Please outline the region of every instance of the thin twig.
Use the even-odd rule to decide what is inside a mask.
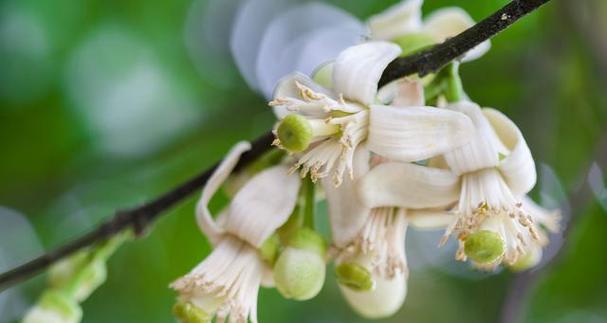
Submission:
[[[550,0],[514,0],[493,14],[456,36],[447,40],[444,42],[431,48],[403,58],[399,58],[395,60],[388,66],[379,83],[379,87],[404,76],[417,73],[422,76],[431,73],[436,72],[453,60],[458,58],[471,49],[489,39],[515,22],[522,17],[548,2]]]
[[[204,185],[215,168],[217,164],[174,189],[155,199],[139,207],[119,211],[109,220],[90,232],[70,242],[35,259],[0,275],[0,291],[16,283],[24,280],[38,273],[55,262],[70,255],[80,249],[109,238],[127,228],[132,227],[136,233],[141,233],[162,213],[190,195]],[[396,79],[416,73],[423,75],[436,71],[451,61],[460,57],[469,50],[490,38],[524,16],[550,0],[515,0],[469,29],[450,39],[429,49],[410,56],[396,59],[385,70],[379,83],[380,87]],[[253,148],[242,157],[236,169],[244,167],[266,152],[270,150],[273,136],[269,131],[253,143]]]

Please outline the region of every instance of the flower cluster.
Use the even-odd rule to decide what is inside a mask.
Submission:
[[[240,179],[230,204],[214,219],[207,207],[209,200],[228,178],[242,153],[249,148],[248,142],[236,145],[208,181],[196,209],[197,222],[214,247],[212,253],[190,272],[170,285],[180,294],[173,311],[184,322],[224,321],[235,322],[256,322],[257,293],[260,286],[275,287],[286,299],[307,300],[318,294],[324,284],[327,262],[335,261],[335,275],[345,299],[360,314],[369,318],[382,318],[393,314],[400,308],[407,294],[408,269],[405,248],[405,235],[409,227],[442,228],[445,232],[441,245],[452,236],[460,244],[454,258],[482,270],[492,270],[502,265],[515,270],[528,269],[538,264],[549,233],[558,231],[558,214],[539,207],[527,195],[536,183],[535,164],[521,131],[503,113],[491,108],[481,108],[463,93],[455,65],[426,78],[402,78],[378,90],[378,82],[386,66],[399,56],[442,41],[473,24],[472,20],[460,9],[441,9],[422,21],[420,12],[421,0],[407,0],[368,20],[370,36],[367,41],[344,50],[331,62],[323,65],[310,77],[301,73],[288,74],[277,85],[270,105],[278,119],[274,130],[276,147],[287,153],[280,158],[270,158]],[[331,237],[330,244],[314,228],[314,206],[320,197],[327,200]],[[490,47],[486,42],[468,52],[461,61],[477,58]]]

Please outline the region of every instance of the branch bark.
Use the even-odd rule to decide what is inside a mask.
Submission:
[[[106,222],[101,224],[94,230],[58,248],[0,275],[0,291],[5,289],[38,273],[54,263],[85,247],[109,238],[127,228],[132,227],[136,233],[140,234],[161,214],[199,189],[205,184],[217,165],[217,164],[170,191],[147,203],[135,208],[117,211],[114,216]],[[513,1],[472,27],[458,35],[442,43],[413,55],[396,59],[385,70],[379,83],[380,87],[396,79],[416,73],[422,75],[437,71],[450,62],[460,57],[469,50],[503,30],[527,14],[551,0],[513,0]],[[253,142],[251,150],[242,156],[236,170],[245,167],[264,153],[270,150],[273,137],[272,133],[268,132]]]

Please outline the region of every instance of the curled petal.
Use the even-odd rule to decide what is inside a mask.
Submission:
[[[408,210],[407,217],[407,221],[414,227],[418,229],[425,229],[429,230],[438,229],[444,229],[450,225],[456,220],[456,216],[443,208],[438,208],[436,209],[416,209]]]
[[[240,142],[232,148],[211,176],[204,187],[200,198],[196,207],[196,217],[197,223],[202,232],[207,236],[209,240],[215,244],[220,239],[220,235],[223,233],[223,229],[214,221],[208,208],[208,203],[212,197],[225,181],[236,165],[239,159],[240,155],[251,148],[250,142]]]
[[[334,244],[338,247],[344,247],[355,238],[365,223],[370,213],[370,209],[362,205],[359,200],[355,197],[355,182],[368,170],[369,158],[369,152],[364,146],[360,146],[355,152],[353,160],[353,177],[352,179],[347,176],[344,177],[344,182],[340,187],[335,187],[330,179],[323,179],[322,183],[328,203],[328,210]]]
[[[397,108],[379,105],[371,105],[368,145],[371,151],[388,158],[401,161],[416,161],[426,159],[446,152],[467,143],[472,137],[474,133],[474,126],[468,117],[461,113],[428,107],[417,107]]]
[[[378,87],[378,83],[384,70],[390,62],[400,55],[401,51],[399,46],[392,43],[376,41],[377,42],[369,42],[354,46],[342,51],[336,60],[334,68],[333,79],[334,91],[339,94],[342,94],[345,98],[365,104],[370,104],[374,102]]]
[[[475,24],[474,20],[470,17],[468,13],[459,7],[449,7],[436,10],[426,18],[424,22],[423,30],[433,36],[437,42],[441,42],[462,32],[471,27]],[[469,61],[478,58],[486,53],[490,48],[490,41],[485,41],[472,49],[465,54],[462,61]]]
[[[368,24],[373,39],[384,40],[390,40],[401,35],[417,31],[421,28],[421,8],[423,1],[421,0],[405,0],[391,7],[379,14],[369,17]]]
[[[420,81],[405,78],[390,83],[382,87],[378,92],[378,99],[382,104],[389,105],[396,107],[424,106],[425,100],[423,83]]]
[[[360,33],[363,29],[362,24],[354,17],[348,13],[334,6],[318,2],[312,2],[296,6],[276,16],[267,27],[260,45],[256,65],[256,73],[260,87],[264,94],[270,95],[277,81],[285,75],[295,70],[302,50],[309,40],[308,36],[318,30],[336,28],[348,28],[353,35],[348,35],[347,40],[360,39]],[[308,74],[316,66],[329,59],[335,58],[340,51],[356,42],[347,44],[336,50],[329,46],[316,49],[320,61],[310,62],[309,71],[298,70]],[[342,43],[338,41],[333,43]]]
[[[313,91],[319,93],[330,96],[330,92],[317,84],[307,76],[298,72],[294,72],[282,78],[278,83],[274,91],[273,96],[274,99],[287,98],[300,98],[300,87],[298,87],[297,83],[309,88]],[[286,105],[273,105],[272,107],[275,114],[278,119],[282,119],[293,112],[287,109]]]
[[[358,182],[357,187],[358,194],[363,205],[372,208],[376,207],[393,206],[408,208],[425,208],[445,206],[456,201],[459,196],[459,178],[447,170],[432,168],[409,163],[388,162],[379,165],[372,169]]]
[[[445,159],[453,172],[457,175],[475,171],[486,168],[496,167],[499,162],[499,158],[500,154],[507,154],[508,150],[501,142],[491,125],[482,112],[479,106],[474,103],[467,101],[462,101],[446,106],[446,109],[463,113],[468,116],[474,125],[475,131],[474,135],[468,143],[445,154]]]
[[[294,209],[300,185],[300,180],[296,174],[288,175],[288,166],[278,165],[263,171],[252,178],[235,196],[230,204],[224,230],[246,241],[256,247],[260,247],[265,240],[279,227],[285,222]]]
[[[529,148],[521,132],[515,124],[507,117],[502,113],[494,109],[486,108],[482,111],[495,130],[500,140],[511,152],[501,160],[498,167],[505,179],[512,192],[518,195],[523,195],[529,192],[535,185],[537,179],[537,175],[534,161]]]

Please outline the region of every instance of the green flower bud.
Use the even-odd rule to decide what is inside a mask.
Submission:
[[[356,263],[342,263],[337,266],[335,270],[338,282],[338,283],[351,289],[355,291],[367,291],[373,289],[375,283],[370,272],[364,267]]]
[[[278,290],[285,298],[299,300],[307,300],[317,295],[322,288],[325,278],[326,265],[324,259],[326,251],[326,246],[322,237],[312,230],[306,228],[302,228],[295,233],[288,242],[287,247],[280,255],[274,267],[273,273],[276,286]]]
[[[176,317],[183,323],[204,323],[211,322],[212,317],[207,313],[193,304],[189,302],[184,302],[180,301],[174,305],[172,310],[175,317]]]
[[[423,33],[410,33],[398,37],[392,40],[392,41],[400,46],[402,50],[401,56],[406,56],[412,54],[425,48],[435,44],[436,42],[434,38],[431,35]]]
[[[90,259],[90,254],[89,250],[85,250],[78,252],[72,256],[58,262],[50,267],[49,271],[48,280],[50,286],[57,289],[62,288],[70,283],[72,279],[86,264]]]
[[[67,289],[72,296],[78,301],[83,301],[95,291],[100,285],[104,283],[107,277],[107,269],[104,261],[100,260],[94,260],[82,268],[78,274],[74,278],[70,285],[67,286]]]
[[[276,287],[281,294],[287,299],[304,300],[311,299],[319,293],[324,283],[326,266],[324,259],[317,254],[309,250],[287,247],[280,255],[275,265],[273,274]]]
[[[505,250],[505,243],[499,234],[495,232],[487,230],[481,230],[469,235],[464,242],[464,251],[467,257],[476,262],[482,264],[488,264],[494,262],[504,254]]]
[[[300,228],[290,237],[287,243],[288,246],[299,249],[303,249],[311,251],[317,254],[321,257],[324,258],[326,254],[326,244],[322,236],[317,233],[313,230],[308,228]]]
[[[309,145],[313,137],[313,128],[305,117],[295,114],[288,115],[282,120],[277,129],[277,136],[280,141],[280,144],[286,149],[292,152],[300,152],[306,149]]]
[[[23,320],[22,323],[75,323],[80,322],[82,315],[82,311],[76,301],[62,292],[57,290],[49,290],[44,292],[37,304],[28,311]]]

